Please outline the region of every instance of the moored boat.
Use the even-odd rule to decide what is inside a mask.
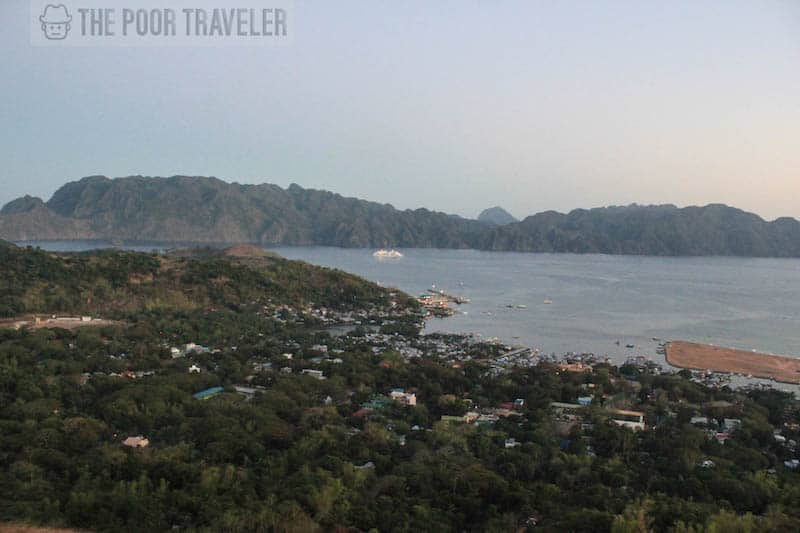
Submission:
[[[384,249],[380,249],[373,253],[373,257],[380,258],[402,258],[403,254],[398,251],[394,249],[388,250]]]

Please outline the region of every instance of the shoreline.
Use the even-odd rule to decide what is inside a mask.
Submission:
[[[333,244],[307,243],[267,243],[240,241],[188,240],[110,239],[105,237],[85,238],[14,239],[0,237],[0,239],[21,247],[66,243],[86,243],[103,245],[98,247],[89,247],[82,251],[113,248],[128,250],[147,249],[148,252],[157,249],[168,251],[173,249],[202,247],[223,248],[239,245],[251,245],[270,251],[275,248],[334,248],[332,249],[374,251],[381,246],[345,246]],[[465,251],[484,253],[501,253],[505,254],[570,256],[587,257],[596,256],[612,258],[623,257],[665,259],[761,259],[800,260],[800,256],[782,255],[741,255],[719,254],[672,254],[618,253],[594,251],[588,252],[562,251],[504,250],[470,247],[403,246],[395,245],[397,250]],[[71,253],[71,251],[56,251],[46,247],[42,250],[58,253]]]
[[[673,341],[666,344],[665,349],[665,361],[673,367],[694,370],[709,370],[722,373],[739,374],[756,378],[769,379],[782,383],[794,385],[800,385],[800,359],[761,353],[684,341]]]

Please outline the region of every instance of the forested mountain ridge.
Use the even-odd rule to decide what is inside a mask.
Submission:
[[[771,257],[800,257],[800,221],[784,217],[769,223],[754,214],[720,204],[681,208],[672,205],[612,207],[574,210],[567,214],[547,210],[517,222],[491,224],[425,209],[399,210],[390,205],[344,197],[338,194],[292,185],[285,189],[272,184],[244,185],[203,177],[146,178],[141,176],[112,179],[96,175],[63,185],[48,202],[28,196],[9,202],[0,212],[0,238],[13,241],[40,240],[119,240],[145,242],[234,243],[241,242],[265,245],[318,245],[348,247],[467,248],[499,251],[591,253],[682,256],[715,255]]]

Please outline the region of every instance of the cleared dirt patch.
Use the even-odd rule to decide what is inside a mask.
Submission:
[[[32,329],[60,328],[70,330],[82,327],[101,327],[120,323],[114,321],[95,318],[89,320],[85,320],[80,317],[58,316],[54,318],[50,317],[27,316],[0,320],[0,329],[20,329],[24,327]]]
[[[243,244],[236,244],[224,250],[223,254],[230,257],[249,258],[260,258],[275,257],[275,254],[268,252],[265,250],[256,246]]]
[[[666,359],[669,364],[676,367],[698,370],[710,370],[718,372],[737,373],[793,384],[800,384],[800,359],[766,354],[689,342],[681,341],[677,341],[666,344]]]
[[[78,533],[80,530],[43,527],[39,527],[16,524],[0,524],[0,533]]]

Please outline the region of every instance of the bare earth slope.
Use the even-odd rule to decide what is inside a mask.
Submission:
[[[734,349],[680,341],[667,343],[666,350],[666,361],[673,366],[697,370],[710,370],[718,372],[739,373],[756,377],[771,379],[786,383],[800,384],[800,359],[745,351]]]

